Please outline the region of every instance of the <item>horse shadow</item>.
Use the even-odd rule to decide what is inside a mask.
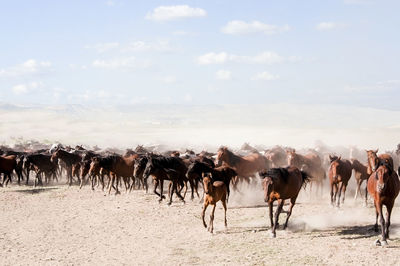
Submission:
[[[342,239],[352,240],[369,238],[374,237],[380,236],[381,232],[381,229],[379,225],[378,230],[378,232],[375,232],[373,224],[369,224],[371,225],[356,226],[352,226],[344,228],[337,228],[336,230],[340,229],[339,230],[336,234],[343,236]],[[396,230],[396,231],[400,228],[400,224],[391,224],[390,227],[390,231]],[[391,235],[390,240],[395,241],[399,241],[400,239],[399,237],[394,238]]]
[[[9,192],[14,192],[26,194],[37,194],[48,191],[57,190],[60,188],[52,187],[44,187],[42,188],[33,188],[23,189],[13,190],[9,190]]]
[[[250,226],[246,227],[240,226],[235,226],[233,227],[229,227],[224,230],[220,230],[216,231],[216,234],[236,234],[252,232],[254,233],[266,231],[270,230],[270,227],[262,226]]]

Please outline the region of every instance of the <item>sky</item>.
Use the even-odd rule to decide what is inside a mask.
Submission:
[[[341,105],[396,110],[400,110],[397,99],[400,93],[400,36],[397,31],[400,25],[399,1],[356,0],[298,1],[233,1],[229,0],[203,1],[129,1],[125,0],[79,1],[0,1],[0,30],[2,34],[0,44],[0,102],[15,104],[79,104],[92,106],[129,104],[266,104],[277,103]]]

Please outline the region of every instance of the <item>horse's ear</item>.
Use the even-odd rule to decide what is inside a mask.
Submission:
[[[341,160],[341,156],[339,156],[337,160],[341,161],[339,160]]]
[[[331,162],[333,158],[330,154],[329,157],[329,158]]]
[[[202,178],[206,177],[205,176],[205,173],[203,171],[202,173]]]
[[[373,152],[378,153],[378,150],[380,149],[377,149]]]

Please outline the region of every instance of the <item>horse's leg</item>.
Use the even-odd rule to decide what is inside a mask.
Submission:
[[[160,197],[159,202],[161,202],[164,197],[165,199],[165,196],[163,194],[163,188],[164,180],[162,179],[160,179],[159,183],[160,181]]]
[[[273,202],[271,201],[272,202],[268,202],[269,210],[269,215],[271,227],[271,230],[274,224],[273,221]]]
[[[385,221],[383,215],[383,210],[382,206],[383,206],[381,202],[379,202],[378,204],[377,202],[379,217],[379,221],[381,226],[382,236],[382,240],[381,244],[383,245],[387,245],[386,239],[386,235],[385,228],[386,230]]]
[[[391,214],[394,203],[394,201],[392,204],[392,202],[386,205],[387,212],[386,219],[386,239],[389,239],[389,230]]]
[[[82,176],[82,178],[80,180],[80,189],[81,189],[84,183],[85,178]]]
[[[204,227],[207,228],[207,227],[204,217],[205,219],[205,213],[207,208],[209,204],[208,205],[208,201],[205,200],[204,202],[203,209],[201,215]]]
[[[297,196],[290,199],[290,204],[289,209],[287,215],[287,216],[283,229],[285,230],[287,227],[288,222],[290,215],[291,217],[292,210],[295,204]]]
[[[114,186],[115,176],[112,172],[112,175],[110,172],[110,180],[108,190],[108,194],[110,195],[112,187]]]
[[[198,197],[199,198],[200,198],[198,190],[198,186],[199,182],[196,178],[195,183],[195,191]]]
[[[365,194],[365,207],[369,206],[367,205],[368,193],[368,181],[366,181]]]
[[[192,179],[189,180],[189,181],[191,188],[192,192],[191,190],[191,200],[195,199],[194,198],[194,193],[195,187],[194,183]]]
[[[145,185],[146,193],[148,193],[148,178],[144,178],[146,179],[143,178],[143,180]]]
[[[216,205],[217,204],[213,204],[213,206],[210,217],[210,222],[209,229],[210,233],[213,233],[213,226],[214,216]]]
[[[284,202],[284,200],[280,199],[278,201],[278,205],[277,209],[275,213],[275,221],[274,225],[272,229],[272,237],[276,238],[276,229],[279,223],[279,216],[283,206]]]
[[[355,194],[354,199],[355,200],[356,200],[359,193],[360,193],[361,196],[360,189],[361,183],[361,179],[357,179],[357,185]]]
[[[334,184],[332,181],[331,186],[331,190],[330,194],[331,198],[331,205],[334,206]]]
[[[336,183],[333,184],[334,188],[334,194],[333,207],[335,205],[337,196],[338,188],[338,184]]]
[[[343,184],[344,186],[343,182],[340,182],[339,188],[338,191],[338,197],[336,205],[338,207],[340,207],[340,203],[341,193],[343,189]]]
[[[174,181],[174,185],[175,189],[172,190],[171,195],[171,197],[174,191],[178,197],[185,203],[184,197],[181,195],[177,188],[177,181]]]
[[[376,220],[375,224],[373,228],[375,232],[378,232],[378,219],[379,215],[378,208],[376,200],[374,200],[374,204],[376,213]]]
[[[343,186],[342,190],[343,190],[342,204],[344,204],[345,199],[345,195],[347,187],[347,183],[343,184]]]
[[[227,210],[226,197],[226,193],[225,195],[221,200],[224,210],[224,225],[226,229],[227,227],[227,220],[226,216]]]
[[[116,193],[114,194],[118,195],[116,194],[120,194],[119,187],[120,183],[123,183],[120,181],[121,177],[120,176],[115,174],[116,180]]]

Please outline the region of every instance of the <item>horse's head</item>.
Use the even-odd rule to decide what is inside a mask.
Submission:
[[[206,195],[211,194],[213,190],[213,185],[212,187],[213,182],[212,175],[211,173],[202,173],[203,180],[204,192]]]
[[[91,163],[90,164],[89,170],[88,172],[89,176],[93,176],[97,173],[99,172],[100,168],[100,164],[98,158],[94,157],[96,158],[93,158]]]
[[[145,168],[148,161],[147,157],[141,157],[137,159],[136,158],[134,165],[134,170],[133,175],[136,179],[141,172],[143,172]]]
[[[366,150],[368,159],[368,166],[372,171],[370,172],[375,172],[379,165],[379,159],[377,155],[378,151],[378,149],[376,150]]]
[[[287,161],[289,166],[292,165],[294,165],[296,160],[297,155],[295,149],[290,149],[292,150],[286,150],[287,157]]]
[[[340,166],[340,161],[341,157],[333,156],[336,157],[331,159],[332,161],[331,160],[330,171],[331,169],[330,174],[331,174],[333,179],[337,179],[338,177],[338,169]]]
[[[331,156],[330,154],[329,157],[330,163],[331,163],[339,158],[337,157],[339,156],[333,155]]]
[[[215,163],[216,166],[220,166],[221,165],[223,161],[227,161],[229,154],[228,156],[228,151],[227,147],[222,147],[218,150]]]
[[[386,188],[386,184],[388,180],[392,174],[392,171],[390,167],[384,162],[379,166],[375,172],[376,186],[378,193],[382,193],[385,189]]]
[[[270,195],[273,190],[273,179],[270,177],[266,176],[262,181],[263,188],[264,192],[264,201],[267,202],[270,200]]]
[[[146,179],[155,172],[155,167],[152,162],[152,158],[151,160],[150,158],[146,164],[145,168],[143,172],[143,178]]]

